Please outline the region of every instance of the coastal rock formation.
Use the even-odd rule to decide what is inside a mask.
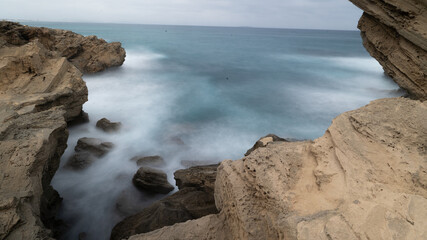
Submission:
[[[245,154],[245,156],[247,156],[256,149],[258,148],[268,146],[266,145],[272,142],[283,141],[288,141],[285,139],[281,138],[276,135],[272,134],[269,134],[265,136],[260,138],[254,145],[251,149],[247,150],[247,151]]]
[[[135,161],[138,167],[139,166],[155,166],[157,167],[166,165],[164,160],[161,156],[155,155],[153,156],[137,156],[132,158],[131,161]]]
[[[377,100],[362,108],[342,114],[336,118],[323,136],[313,141],[289,142],[273,142],[262,148],[258,148],[249,155],[237,161],[226,160],[219,165],[215,186],[215,202],[220,214],[207,216],[203,218],[167,227],[148,233],[133,236],[129,239],[322,239],[425,239],[427,235],[427,157],[427,103],[403,98]]]
[[[113,65],[120,65],[124,51],[119,44],[108,44],[102,41],[89,38],[67,31],[28,27],[16,23],[1,21],[0,26],[0,181],[0,239],[48,239],[54,235],[48,228],[52,227],[54,223],[53,219],[56,203],[60,198],[49,184],[59,165],[59,160],[65,149],[68,136],[67,122],[72,120],[81,115],[82,105],[87,99],[87,89],[82,77],[81,69],[87,72],[94,72]],[[96,54],[97,49],[105,49],[100,55]],[[102,57],[110,54],[118,56]]]
[[[349,0],[365,11],[359,22],[358,27],[361,31],[363,42],[365,47],[368,51],[383,67],[386,73],[393,78],[396,83],[403,88],[407,90],[411,98],[426,100],[427,96],[427,1],[411,0],[400,1],[392,0],[381,0],[377,1],[363,0]]]
[[[215,165],[201,166],[176,171],[174,175],[180,190],[172,195],[154,203],[154,204],[135,215],[128,217],[116,225],[112,231],[110,240],[118,240],[125,239],[135,234],[149,232],[162,227],[189,220],[198,218],[218,212],[215,205],[214,194],[214,185],[218,164]]]
[[[119,42],[107,43],[104,39],[99,39],[95,36],[89,36],[85,37],[79,34],[64,30],[24,26],[17,23],[3,21],[0,25],[0,31],[2,34],[2,39],[0,42],[0,47],[4,44],[8,43],[17,46],[21,46],[36,40],[50,53],[60,57],[64,57],[82,72],[87,73],[93,73],[98,72],[110,67],[121,66],[124,61],[126,53]]]

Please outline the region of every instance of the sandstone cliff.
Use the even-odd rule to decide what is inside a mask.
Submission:
[[[59,160],[66,147],[68,134],[66,122],[75,119],[81,112],[83,103],[87,101],[87,88],[81,77],[83,72],[96,72],[112,66],[119,66],[124,62],[125,53],[119,43],[108,43],[95,37],[85,37],[68,31],[29,27],[14,23],[2,21],[0,25],[0,239],[49,239],[53,234],[45,227],[52,227],[56,204],[60,198],[49,184],[59,165]]]
[[[386,73],[394,79],[402,88],[406,89],[411,97],[416,99],[427,100],[427,1],[419,0],[407,0],[403,1],[393,0],[379,0],[375,1],[367,0],[349,0],[365,11],[359,22],[358,28],[361,30],[361,34],[365,47],[368,51],[383,67]]]
[[[335,119],[323,137],[313,141],[295,142],[271,142],[265,147],[257,149],[245,158],[235,161],[224,161],[219,165],[215,188],[215,202],[221,214],[207,216],[203,218],[164,228],[148,233],[134,236],[129,239],[308,239],[427,239],[427,148],[427,103],[401,98],[377,100],[360,109],[342,114]]]
[[[166,227],[147,233],[132,236],[130,240],[157,239],[297,239],[353,240],[384,239],[427,239],[427,102],[423,102],[427,97],[427,2],[418,0],[399,1],[393,0],[350,0],[365,11],[358,24],[366,48],[380,63],[384,69],[402,88],[406,89],[413,100],[402,98],[376,100],[362,108],[342,114],[336,118],[323,136],[313,141],[295,142],[276,142],[266,139],[259,140],[264,144],[238,161],[225,160],[219,165],[215,186],[215,202],[220,213]]]

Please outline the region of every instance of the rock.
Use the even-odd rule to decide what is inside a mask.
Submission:
[[[75,148],[76,153],[77,152],[87,152],[97,157],[102,157],[112,149],[114,145],[110,142],[104,142],[100,139],[94,138],[89,138],[85,137],[79,139]]]
[[[91,165],[94,162],[107,153],[113,148],[113,144],[110,142],[102,142],[102,140],[95,138],[88,138],[84,137],[79,139],[75,148],[76,153],[70,157],[70,158],[67,162],[66,167],[71,168],[75,170],[80,170],[85,169]]]
[[[120,66],[123,64],[126,53],[119,42],[107,43],[104,39],[99,39],[95,36],[89,36],[85,37],[79,34],[64,30],[23,26],[14,22],[0,21],[0,31],[2,34],[2,39],[7,43],[18,46],[24,45],[36,40],[40,42],[44,48],[60,57],[64,57],[82,72],[89,73],[93,73],[102,71],[109,67]]]
[[[114,240],[125,239],[134,234],[149,232],[162,227],[185,221],[202,217],[211,214],[218,213],[215,205],[213,189],[213,184],[215,180],[217,164],[216,165],[200,166],[176,171],[174,175],[180,190],[172,195],[156,202],[136,215],[131,216],[125,219],[116,225],[113,230],[110,239]]]
[[[202,190],[206,192],[214,192],[214,186],[217,172],[217,168],[220,164],[212,164],[214,165],[197,166],[186,169],[179,170],[174,173],[174,177],[176,181],[176,184],[180,190],[189,187],[194,187]]]
[[[67,121],[67,126],[70,127],[82,124],[87,123],[90,121],[88,113],[87,113],[82,110],[81,113],[72,120],[68,122]]]
[[[156,155],[154,156],[149,156],[139,157],[137,156],[132,158],[131,160],[136,162],[137,166],[148,166],[146,165],[153,166],[158,166],[156,167],[162,166],[165,164],[164,159],[160,156]]]
[[[66,31],[41,28],[31,28],[15,23],[0,21],[0,170],[0,239],[50,239],[55,232],[46,228],[56,227],[54,217],[60,198],[50,185],[51,180],[59,166],[60,158],[66,148],[68,135],[67,122],[77,118],[81,113],[83,103],[87,101],[87,88],[81,77],[82,73],[69,59],[81,59],[79,68],[83,69],[94,70],[91,66],[84,64],[90,62],[97,66],[97,57],[96,48],[109,48],[107,43],[89,40],[83,36]],[[87,42],[86,47],[89,43],[100,45],[93,49],[85,47],[80,49],[80,53],[75,57],[66,58],[61,54],[68,49],[73,49],[73,40],[83,40]]]
[[[180,162],[183,167],[188,168],[196,166],[211,165],[215,164],[219,164],[220,161],[216,160],[181,160]]]
[[[127,216],[133,215],[141,211],[146,207],[148,207],[144,204],[141,204],[145,201],[147,201],[147,199],[142,198],[141,195],[140,191],[134,188],[130,188],[132,189],[127,189],[122,191],[118,197],[116,201],[116,209],[119,214],[124,217],[129,217]]]
[[[142,190],[155,193],[159,193],[166,194],[173,190],[174,188],[167,180],[167,174],[162,171],[155,169],[147,167],[141,167],[134,176],[132,180],[135,186]]]
[[[427,221],[427,189],[424,185],[427,175],[422,173],[427,168],[427,122],[427,103],[403,98],[377,100],[362,108],[342,114],[336,118],[323,136],[313,141],[280,142],[256,149],[248,156],[236,161],[227,160],[222,162],[218,168],[215,186],[215,203],[220,213],[162,228],[148,233],[131,236],[132,240],[149,239],[323,239],[422,239],[426,237]]]
[[[427,23],[427,13],[425,10],[427,7],[425,1],[413,0],[401,1],[387,0],[375,1],[375,3],[369,0],[349,0],[365,11],[359,22],[358,27],[361,31],[364,46],[368,51],[383,67],[386,73],[400,86],[408,91],[411,98],[423,100],[427,100]]]
[[[105,132],[112,132],[120,130],[121,124],[120,122],[112,122],[109,120],[105,118],[103,118],[97,121],[99,122],[96,123],[96,127],[104,131]]]
[[[251,149],[247,150],[247,153],[246,151],[245,156],[247,156],[256,149],[262,147],[266,147],[267,145],[268,144],[272,142],[288,141],[288,140],[281,138],[273,134],[269,134],[259,139],[254,145]]]

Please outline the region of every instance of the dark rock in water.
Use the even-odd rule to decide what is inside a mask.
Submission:
[[[254,145],[252,148],[247,151],[244,155],[247,156],[252,152],[258,148],[267,146],[268,143],[280,141],[289,142],[289,140],[282,138],[279,137],[273,134],[269,134],[265,136],[260,138]]]
[[[121,124],[120,122],[112,122],[109,120],[105,118],[103,118],[96,122],[96,127],[106,132],[112,132],[120,130]]]
[[[121,217],[126,217],[137,213],[141,211],[146,207],[149,205],[141,203],[148,200],[141,196],[144,195],[137,189],[133,187],[122,191],[116,200],[116,209],[119,215],[123,216]]]
[[[95,161],[106,154],[113,148],[113,144],[110,142],[102,142],[102,140],[94,138],[82,138],[79,139],[75,148],[76,153],[70,157],[66,165],[67,168],[71,168],[75,170],[80,170],[84,169],[88,167]]]
[[[198,189],[201,189],[207,192],[211,191],[212,193],[214,190],[214,186],[216,177],[217,169],[220,164],[212,164],[214,165],[197,166],[186,169],[179,170],[174,173],[174,177],[176,181],[176,184],[180,190],[187,187],[194,187]]]
[[[177,223],[199,218],[211,214],[218,213],[215,204],[213,185],[215,181],[217,165],[211,165],[207,166],[200,166],[178,171],[174,173],[177,184],[181,190],[161,200],[156,202],[149,207],[137,214],[124,219],[113,228],[110,239],[113,240],[126,239],[131,236],[136,234],[148,232]]]
[[[102,140],[95,138],[88,138],[84,137],[79,139],[75,148],[76,153],[77,152],[81,152],[85,151],[90,153],[98,157],[100,157],[104,155],[110,151],[113,147],[113,143],[109,142],[102,142]]]
[[[67,168],[71,168],[75,170],[81,170],[86,168],[90,166],[93,162],[97,160],[97,157],[96,157],[92,154],[88,152],[78,152],[71,156],[66,165]]]
[[[155,193],[159,193],[166,194],[173,190],[174,188],[167,180],[167,174],[162,171],[155,169],[147,167],[141,167],[134,176],[133,178],[133,182],[135,186],[142,190]]]
[[[165,164],[164,159],[160,156],[156,155],[154,156],[146,156],[142,157],[138,156],[134,157],[130,160],[135,161],[136,161],[138,167],[139,166],[145,166],[149,165],[154,166],[161,166]]]
[[[90,122],[89,121],[89,117],[88,113],[87,113],[82,110],[81,113],[72,120],[68,122],[67,121],[67,126],[69,127],[78,125],[86,123]]]

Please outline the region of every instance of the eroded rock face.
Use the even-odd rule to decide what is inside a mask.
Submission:
[[[82,105],[87,99],[87,88],[81,77],[82,73],[79,68],[90,72],[102,69],[96,66],[111,66],[107,61],[97,59],[96,49],[101,48],[110,49],[107,43],[93,40],[67,31],[27,27],[15,23],[0,21],[0,181],[0,239],[49,239],[54,234],[45,227],[53,227],[53,219],[55,207],[55,201],[59,199],[57,194],[49,184],[59,165],[59,160],[65,149],[68,136],[67,126],[66,122],[73,120],[81,114]],[[65,52],[80,48],[78,55],[70,56]],[[90,50],[90,44],[100,45]],[[68,60],[74,61],[78,68],[73,64]],[[93,58],[88,56],[93,53]]]
[[[366,12],[361,17],[358,27],[361,31],[361,35],[365,47],[368,51],[383,67],[386,73],[394,79],[402,88],[406,89],[411,97],[416,99],[427,100],[427,1],[411,0],[400,1],[392,0],[380,0],[376,1],[364,0],[349,0]]]
[[[427,168],[427,103],[403,98],[377,100],[360,109],[342,114],[336,118],[323,136],[313,141],[289,142],[280,142],[256,149],[249,156],[236,161],[224,160],[219,167],[215,187],[215,202],[220,213],[195,220],[166,227],[149,233],[132,236],[130,239],[204,239],[379,239],[425,239],[427,235],[427,194],[425,169]]]
[[[46,50],[59,56],[64,57],[68,60],[82,72],[89,73],[93,73],[98,72],[110,67],[121,66],[124,61],[126,53],[119,42],[107,43],[104,39],[99,39],[95,36],[91,36],[85,37],[79,34],[64,30],[23,26],[17,23],[2,21],[0,24],[0,31],[2,34],[2,41],[0,41],[0,48],[5,42],[18,46],[24,45],[37,39],[43,45]]]

